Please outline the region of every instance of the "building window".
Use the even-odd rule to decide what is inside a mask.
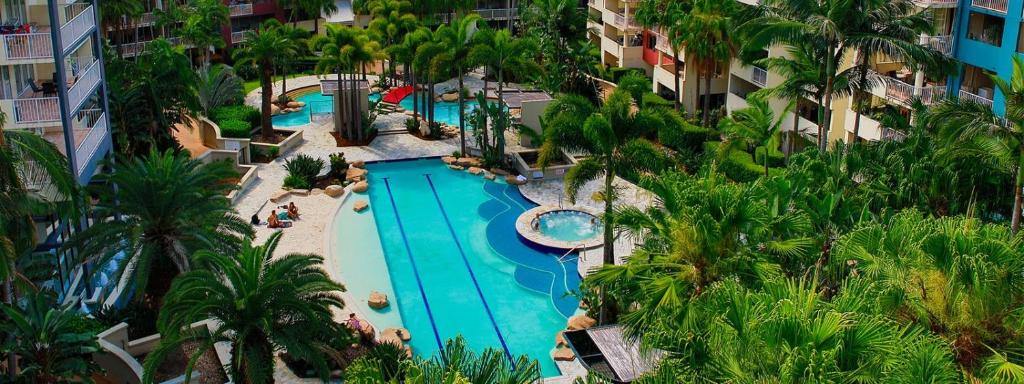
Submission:
[[[652,50],[656,48],[657,42],[657,36],[652,33],[648,33],[647,36],[647,42],[646,46],[647,48]]]
[[[964,72],[961,84],[961,89],[971,93],[991,100],[993,96],[995,86],[991,77],[994,73],[985,69],[969,65],[965,65]]]
[[[970,13],[967,35],[967,39],[983,42],[995,46],[1000,46],[1002,42],[1002,38],[1005,21],[1003,18],[986,14],[975,12]]]
[[[25,0],[9,0],[4,2],[3,11],[3,21],[6,23],[22,24],[27,22]]]

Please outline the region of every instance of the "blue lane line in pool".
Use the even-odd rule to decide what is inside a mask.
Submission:
[[[501,344],[506,356],[512,364],[514,369],[515,363],[503,336],[497,325],[492,312],[484,296],[474,273],[469,263],[465,253],[447,214],[429,174],[423,174],[426,178],[441,212],[448,229],[455,243],[476,290]]]
[[[405,230],[398,212],[396,204],[393,197],[388,178],[383,178],[390,202],[395,215],[397,224],[413,270],[416,282],[420,291],[433,332],[435,340],[438,346],[439,350],[443,350],[443,344],[440,339],[433,315],[422,284],[416,263],[415,263]]]

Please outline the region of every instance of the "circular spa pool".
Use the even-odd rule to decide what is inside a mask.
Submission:
[[[548,212],[540,215],[535,221],[534,226],[542,235],[559,241],[576,242],[593,239],[601,233],[601,224],[598,218],[588,213],[574,210],[558,210]]]
[[[596,211],[583,207],[565,208],[546,206],[540,206],[529,210],[520,215],[516,223],[516,229],[520,236],[531,242],[548,248],[565,249],[588,249],[600,246],[603,242],[603,225]]]

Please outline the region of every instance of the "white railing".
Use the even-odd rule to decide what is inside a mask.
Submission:
[[[322,95],[333,95],[338,89],[338,80],[321,80],[320,82],[321,90]]]
[[[44,97],[39,98],[13,99],[14,118],[16,123],[32,123],[60,121],[60,115],[58,97]]]
[[[72,48],[79,39],[90,32],[96,26],[95,17],[92,4],[76,16],[60,27],[61,38],[63,47],[61,48],[66,52]]]
[[[987,9],[1003,13],[1006,13],[1008,8],[1008,0],[971,0],[971,4],[976,7]]]
[[[628,17],[620,13],[613,12],[613,24],[619,27],[623,28],[627,28],[631,26],[636,24],[634,17]]]
[[[229,6],[229,13],[231,17],[249,15],[253,14],[253,9],[252,4],[236,4]]]
[[[100,66],[98,61],[94,61],[78,74],[78,78],[68,90],[68,104],[71,111],[77,110],[93,92],[94,88],[100,83],[101,74],[100,73]]]
[[[95,155],[99,147],[102,143],[104,139],[108,134],[108,127],[105,115],[101,113],[97,116],[88,116],[87,119],[91,120],[92,126],[81,143],[76,146],[75,157],[77,162],[78,174],[81,176],[89,162]]]
[[[148,46],[152,43],[152,40],[146,41],[124,44],[121,47],[121,52],[122,56],[127,57],[134,57],[143,54]]]
[[[156,15],[152,12],[143,13],[139,18],[138,22],[138,26],[145,26],[155,24],[156,20]]]
[[[41,59],[53,57],[52,50],[52,40],[50,34],[46,33],[32,33],[28,34],[19,34],[3,35],[4,52],[7,59],[12,60]]]
[[[233,44],[237,44],[245,41],[249,31],[247,30],[243,31],[232,32],[231,35],[231,41]]]
[[[492,9],[476,9],[475,12],[480,15],[483,19],[488,20],[505,20],[515,16],[516,9],[508,8],[496,8]]]
[[[907,136],[907,134],[890,128],[882,128],[881,133],[881,140],[891,140],[900,141],[904,140]]]
[[[936,36],[928,36],[924,38],[923,43],[926,46],[936,50],[946,55],[951,55],[952,52],[953,40],[952,36],[948,35],[940,35]]]
[[[919,96],[922,103],[926,105],[930,105],[936,103],[940,101],[946,97],[947,89],[946,85],[936,85],[934,86],[930,86],[922,87],[919,91]]]
[[[961,89],[959,92],[959,97],[962,99],[991,107],[993,106],[993,100],[970,92],[966,90]]]
[[[958,0],[913,0],[917,5],[923,8],[938,7],[956,7],[958,3]]]
[[[766,69],[754,66],[752,68],[752,72],[751,79],[754,84],[764,87],[767,85],[767,73]]]

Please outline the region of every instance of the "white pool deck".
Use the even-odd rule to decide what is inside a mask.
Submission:
[[[263,221],[275,206],[295,202],[302,216],[292,227],[285,229],[277,250],[277,256],[292,253],[313,253],[325,257],[325,268],[330,276],[343,284],[335,252],[330,249],[329,236],[332,232],[332,223],[346,196],[333,198],[321,193],[313,193],[308,196],[290,196],[274,204],[268,200],[278,192],[287,173],[283,167],[284,161],[301,153],[326,160],[330,154],[344,152],[348,161],[375,161],[449,155],[460,147],[458,138],[433,141],[425,141],[408,134],[378,136],[369,146],[337,148],[331,134],[330,122],[314,122],[298,128],[304,130],[303,142],[293,150],[283,153],[271,163],[257,165],[259,178],[242,192],[235,205],[240,215],[247,218],[256,212]],[[560,180],[529,183],[519,188],[525,196],[537,204],[559,207],[572,207],[564,197],[564,186]],[[651,194],[624,180],[617,179],[614,184],[619,189],[620,203],[645,208],[653,202]],[[564,376],[544,379],[545,383],[571,383],[575,377],[586,374],[586,369],[576,360],[568,363],[556,362]],[[591,182],[583,187],[576,205],[590,211],[603,211],[603,203],[591,199],[592,193],[601,189],[601,182]],[[601,248],[581,252],[578,271],[583,275],[601,264]],[[279,383],[315,383],[319,380],[300,379],[294,376],[279,360],[275,372],[275,381]],[[379,129],[404,128],[404,122],[408,117],[402,114],[379,115],[377,122]],[[366,297],[353,297],[347,293],[342,295],[347,307],[336,314],[339,319],[346,318],[348,313],[354,312],[361,318],[367,318],[354,303],[365,301]],[[622,262],[623,257],[631,253],[634,244],[623,235],[614,244],[617,262]],[[293,89],[319,84],[320,79],[314,75],[287,80],[288,89]],[[256,243],[264,241],[273,231],[263,226],[256,228]],[[258,105],[260,89],[256,89],[245,98],[247,103]],[[280,82],[275,82],[274,91],[280,91]],[[472,79],[473,86],[477,86],[477,79]]]

